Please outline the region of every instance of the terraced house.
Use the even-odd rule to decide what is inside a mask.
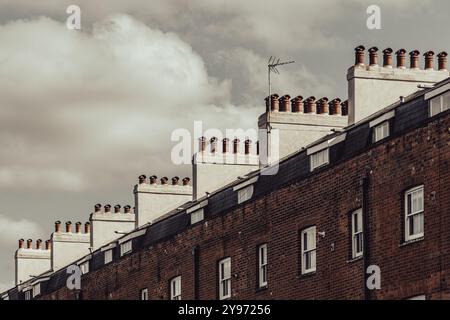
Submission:
[[[411,51],[408,67],[404,48],[395,52],[387,47],[379,64],[377,48],[366,50],[362,45],[355,49],[355,64],[348,69],[348,100],[272,94],[266,98],[266,112],[259,117],[258,126],[267,129],[267,136],[260,140],[272,145],[265,150],[279,153],[281,161],[264,166],[259,163],[259,144],[229,136],[219,143],[213,136],[200,139],[200,151],[193,156],[193,179],[164,178],[142,175],[134,189],[135,208],[97,204],[87,223],[76,223],[74,233],[71,222],[66,222],[64,231],[59,220],[55,224],[55,231],[45,245],[21,239],[16,254],[16,286],[0,295],[2,299],[339,299],[450,299],[450,257],[450,83],[446,52],[437,54],[438,66],[434,67],[434,51],[425,52],[423,69],[418,50]],[[81,287],[73,289],[68,287],[68,267],[74,265],[81,270]],[[379,270],[380,288],[367,287],[368,269],[374,266]],[[277,174],[267,174],[277,165]]]

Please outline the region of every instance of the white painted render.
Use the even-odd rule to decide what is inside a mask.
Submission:
[[[71,263],[90,253],[90,233],[74,233],[58,232],[54,232],[51,237],[52,243],[52,253],[51,257],[52,263],[52,268],[54,272],[62,268],[67,266]]]
[[[279,155],[280,159],[285,157],[290,154],[295,152],[328,134],[332,133],[332,129],[342,129],[348,125],[348,116],[308,113],[295,113],[287,111],[285,112],[267,112],[261,115],[258,120],[258,125],[259,129],[265,129],[269,123],[270,129],[267,140],[274,144],[278,141],[279,149]],[[279,139],[274,139],[271,137],[273,130],[278,130]],[[274,150],[273,144],[269,150]]]
[[[185,203],[192,200],[192,187],[188,185],[187,186],[181,185],[168,185],[143,183],[135,186],[134,190],[135,198],[135,203],[136,221],[135,226],[138,227],[153,221],[163,215]]]
[[[419,90],[418,85],[423,84],[433,84],[446,79],[450,75],[448,70],[442,70],[438,71],[434,70],[407,69],[383,67],[379,66],[353,66],[348,69],[347,77],[348,85],[349,124],[357,122],[399,100],[399,96],[407,96]]]
[[[194,199],[198,199],[206,195],[206,191],[210,193],[228,184],[235,180],[240,176],[243,176],[255,170],[259,169],[259,159],[258,155],[250,154],[217,153],[199,152],[193,156],[193,177]]]
[[[117,239],[123,235],[123,232],[129,232],[135,229],[136,223],[136,215],[131,213],[96,212],[91,214],[91,219],[90,217],[91,225],[91,247],[95,250],[108,243],[112,241]],[[119,233],[115,232],[118,231]]]
[[[51,269],[51,250],[33,249],[20,248],[16,251],[15,256],[15,281],[16,285],[24,282],[32,278],[32,276],[37,276]]]

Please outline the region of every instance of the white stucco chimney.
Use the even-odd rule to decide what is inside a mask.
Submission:
[[[15,281],[16,285],[17,285],[30,279],[34,276],[37,276],[51,269],[51,250],[46,241],[46,247],[43,249],[41,245],[42,241],[40,239],[36,241],[36,248],[32,248],[32,241],[30,238],[27,242],[26,248],[24,245],[24,239],[19,239],[19,247],[15,253]]]
[[[193,171],[193,196],[194,200],[202,197],[209,193],[214,191],[237,179],[238,177],[246,174],[259,168],[259,158],[255,144],[249,138],[242,141],[235,137],[232,142],[232,150],[229,150],[229,138],[224,138],[221,143],[217,143],[217,139],[213,136],[210,140],[210,146],[209,151],[205,144],[206,139],[203,137],[199,140],[200,146],[200,151],[193,155],[192,165]]]
[[[116,205],[113,212],[110,211],[108,205],[102,210],[102,205],[98,204],[94,206],[94,212],[90,214],[91,228],[91,247],[95,250],[104,245],[122,236],[122,232],[127,232],[133,230],[135,227],[135,214],[131,212],[131,207],[127,205],[122,209],[120,205]]]
[[[433,62],[434,52],[428,50],[424,55],[423,69],[421,66],[420,59],[420,53],[417,49],[409,52],[410,61],[408,69],[406,61],[406,49],[400,49],[395,52],[397,61],[396,66],[393,66],[392,59],[392,54],[393,50],[390,48],[383,50],[383,64],[382,66],[377,63],[377,53],[378,49],[374,47],[369,49],[369,65],[365,61],[365,48],[359,45],[355,50],[355,65],[349,68],[347,73],[348,89],[349,124],[354,123],[397,101],[400,96],[407,96],[419,90],[418,85],[423,84],[433,84],[449,77],[449,71],[442,65],[435,71]],[[443,56],[447,56],[445,52],[438,54],[438,58]]]
[[[184,178],[182,184],[179,183],[179,177],[173,177],[169,184],[169,179],[166,177],[161,178],[159,184],[156,176],[152,175],[149,179],[144,175],[139,176],[139,177],[139,182],[134,188],[136,221],[135,226],[139,227],[145,224],[153,221],[161,216],[187,202],[192,200],[192,186],[189,184],[190,178]]]
[[[79,226],[76,230],[80,232],[72,232],[72,222],[66,222],[64,233],[61,229],[61,222],[57,221],[55,224],[55,232],[51,236],[51,266],[54,272],[66,266],[87,254],[90,252],[90,232],[81,233],[81,222],[76,224]]]
[[[278,152],[280,159],[292,153],[297,151],[334,130],[343,128],[348,124],[347,109],[340,104],[343,104],[339,98],[332,99],[331,101],[326,97],[317,100],[313,95],[305,99],[300,94],[291,100],[289,95],[285,95],[279,98],[278,94],[272,94],[271,98],[266,97],[266,112],[259,117],[258,122],[258,126],[260,130],[260,134],[265,134],[267,137],[260,137],[260,141],[269,145],[263,146],[264,150],[269,150],[269,158],[274,158],[271,153]]]

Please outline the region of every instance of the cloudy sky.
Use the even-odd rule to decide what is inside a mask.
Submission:
[[[11,285],[14,277],[13,253],[19,238],[48,239],[55,220],[86,221],[95,203],[133,204],[132,189],[139,174],[190,176],[190,167],[170,165],[170,151],[174,144],[170,139],[171,132],[178,127],[192,130],[194,120],[202,120],[205,128],[256,128],[256,117],[264,111],[263,100],[267,93],[266,64],[268,57],[272,55],[297,62],[282,69],[282,74],[273,78],[274,92],[282,93],[346,98],[346,70],[353,62],[353,48],[357,45],[413,49],[438,51],[450,48],[450,36],[447,31],[450,2],[443,0],[395,0],[336,0],[332,1],[304,0],[269,1],[193,0],[189,1],[85,0],[0,0],[0,291]],[[381,9],[382,30],[370,30],[366,27],[367,7],[376,3]],[[81,6],[81,31],[66,29],[67,7],[72,4]]]

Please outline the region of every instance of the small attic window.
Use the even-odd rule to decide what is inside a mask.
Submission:
[[[238,190],[238,204],[240,204],[250,199],[251,199],[254,190],[253,185],[250,185],[242,189]]]
[[[429,113],[430,117],[432,117],[436,115],[449,109],[450,109],[450,90],[441,95],[439,95],[429,100]]]
[[[204,220],[204,212],[203,208],[200,209],[195,211],[190,214],[190,218],[191,222],[189,223],[193,224],[197,223],[203,220]]]
[[[390,130],[389,121],[385,121],[373,127],[372,135],[372,139],[373,143],[377,142],[386,138],[389,137],[390,133]]]
[[[312,171],[320,167],[329,163],[329,148],[324,148],[326,149],[321,150],[310,155],[310,170]]]

